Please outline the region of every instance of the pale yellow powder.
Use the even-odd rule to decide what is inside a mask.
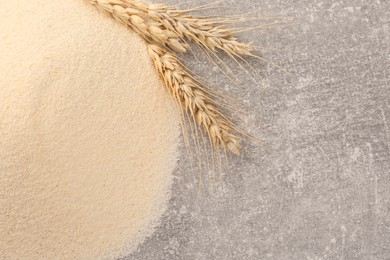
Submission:
[[[127,29],[101,14],[81,0],[13,0],[0,2],[0,259],[114,259],[130,252],[151,233],[166,207],[172,174],[176,164],[179,129],[177,116],[170,99],[157,77],[147,56],[145,43]]]

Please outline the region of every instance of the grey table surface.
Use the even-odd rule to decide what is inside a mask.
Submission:
[[[264,46],[263,55],[287,70],[289,74],[261,62],[250,60],[251,64],[261,73],[263,80],[257,82],[249,79],[242,70],[237,69],[237,77],[246,79],[241,88],[236,86],[206,61],[188,62],[191,69],[216,86],[224,88],[232,95],[238,97],[251,108],[252,133],[263,138],[271,145],[267,151],[245,140],[242,158],[230,158],[230,163],[223,171],[223,179],[212,191],[208,190],[198,197],[196,176],[184,148],[175,177],[172,197],[167,211],[153,236],[147,239],[134,254],[123,259],[371,259],[390,259],[390,0],[225,0],[217,9],[206,11],[215,14],[242,14],[261,16],[291,16],[296,18],[289,26],[242,33],[241,40]],[[194,1],[186,6],[197,6],[211,1]],[[174,4],[180,0],[160,1]]]

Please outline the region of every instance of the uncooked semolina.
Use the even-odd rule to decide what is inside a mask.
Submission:
[[[159,81],[147,55],[145,43],[129,30],[101,14],[81,0],[62,1],[58,0],[13,0],[0,2],[0,242],[0,259],[114,259],[129,253],[151,233],[165,209],[178,153],[179,128],[178,119],[170,98]]]

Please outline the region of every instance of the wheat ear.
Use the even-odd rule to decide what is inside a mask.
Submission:
[[[240,43],[234,35],[234,29],[227,28],[225,25],[224,19],[213,19],[209,17],[188,15],[192,10],[181,10],[162,4],[152,4],[147,6],[143,6],[143,10],[148,13],[153,20],[162,24],[165,29],[175,32],[180,38],[185,38],[206,49],[215,52],[216,50],[220,50],[231,56],[252,56],[253,47],[250,44]]]
[[[180,62],[176,57],[157,45],[153,44],[148,44],[148,52],[160,77],[164,82],[170,93],[174,98],[185,110],[189,111],[191,116],[196,119],[197,124],[202,126],[207,133],[214,147],[217,149],[222,147],[229,150],[236,155],[240,155],[240,149],[239,138],[233,134],[235,127],[219,110],[213,100],[209,98],[207,92],[202,88],[201,84],[194,79],[189,72]]]
[[[253,56],[252,52],[254,48],[252,45],[239,42],[234,34],[234,30],[226,27],[224,23],[225,19],[213,19],[209,17],[188,15],[192,10],[181,10],[162,4],[147,4],[136,1],[124,0],[88,0],[94,5],[104,12],[109,14],[120,22],[129,26],[146,39],[168,47],[177,52],[184,53],[189,46],[182,40],[186,39],[191,41],[207,50],[214,52],[219,49],[232,57],[243,56]]]

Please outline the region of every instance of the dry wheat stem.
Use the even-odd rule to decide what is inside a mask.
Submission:
[[[222,147],[229,150],[236,155],[240,155],[240,149],[239,138],[233,134],[235,128],[228,119],[221,113],[212,100],[208,97],[206,92],[190,74],[175,56],[171,54],[159,46],[154,44],[148,44],[148,52],[153,61],[155,67],[171,94],[177,102],[183,106],[185,110],[189,111],[191,116],[196,120],[197,124],[202,126],[207,133],[214,147],[218,149]]]
[[[235,126],[229,118],[223,114],[216,102],[210,98],[210,94],[199,81],[195,80],[191,74],[167,48],[177,53],[184,53],[189,48],[185,40],[189,40],[200,46],[203,50],[210,51],[214,56],[220,49],[234,59],[245,55],[252,56],[252,46],[238,42],[233,31],[225,27],[224,19],[190,15],[191,10],[181,10],[161,4],[145,4],[137,1],[123,0],[87,0],[93,5],[119,22],[129,27],[133,30],[147,42],[149,55],[153,61],[155,67],[170,93],[185,113],[189,113],[195,123],[203,127],[209,138],[213,147],[217,149],[223,148],[237,155],[241,154],[239,139],[234,133],[246,134],[242,130]]]

